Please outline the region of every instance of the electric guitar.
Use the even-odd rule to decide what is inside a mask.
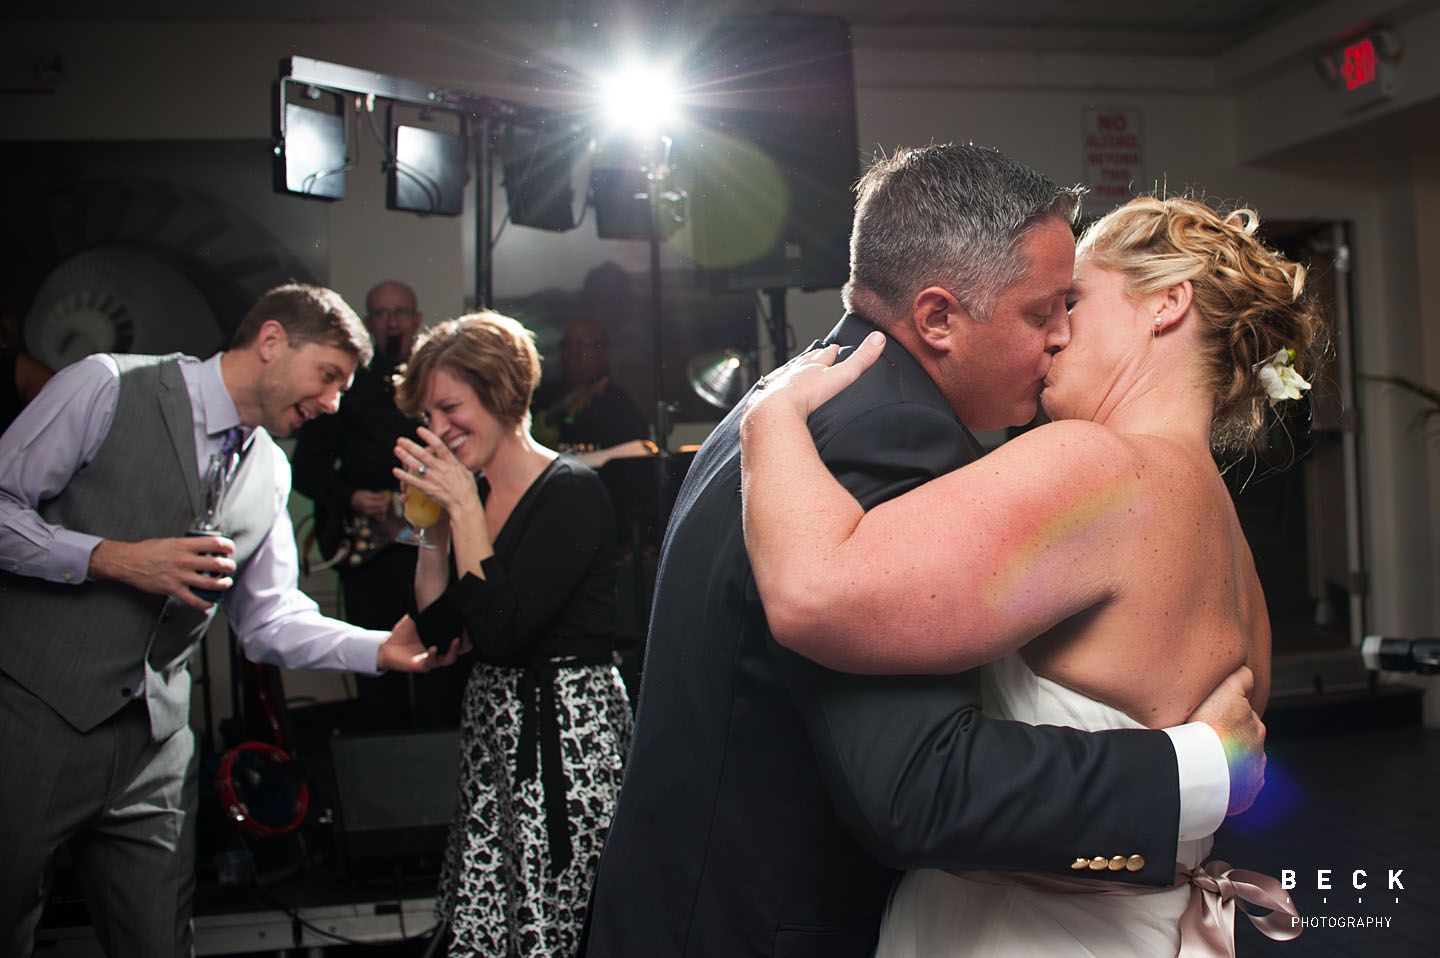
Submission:
[[[570,450],[570,454],[574,456],[591,469],[598,470],[609,462],[617,459],[640,458],[650,458],[659,454],[658,446],[650,440],[637,439],[602,449],[578,448]]]
[[[364,514],[354,513],[340,514],[316,505],[316,541],[327,567],[354,568],[366,564],[390,544],[415,545],[414,531],[403,517],[403,499],[398,491],[392,494],[391,509],[383,519],[376,519]]]
[[[554,447],[558,443],[561,427],[569,422],[591,402],[603,394],[609,383],[609,376],[604,376],[592,383],[581,384],[571,389],[548,407],[534,413],[532,423],[532,435],[543,444]]]

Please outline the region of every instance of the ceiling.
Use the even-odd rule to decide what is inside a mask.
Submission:
[[[707,19],[722,15],[768,15],[782,11],[835,15],[862,29],[915,32],[915,42],[928,35],[932,44],[937,30],[946,38],[964,30],[971,45],[1009,46],[1041,33],[1068,35],[1073,49],[1112,49],[1120,37],[1131,50],[1142,42],[1173,52],[1215,53],[1248,35],[1322,4],[1314,0],[883,0],[526,0],[217,0],[200,4],[190,0],[141,0],[119,4],[111,0],[53,0],[49,3],[4,3],[0,21],[249,22],[410,22],[567,21],[594,26],[620,21],[668,27],[679,21]]]

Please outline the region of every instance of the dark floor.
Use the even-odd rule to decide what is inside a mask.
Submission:
[[[1440,954],[1440,731],[1413,726],[1386,730],[1271,741],[1268,750],[1267,785],[1254,809],[1229,821],[1218,835],[1213,855],[1233,865],[1278,876],[1287,868],[1295,873],[1294,901],[1303,918],[1324,923],[1307,927],[1298,939],[1283,943],[1269,941],[1237,915],[1237,954],[1289,958],[1372,956],[1391,958]],[[1391,871],[1397,871],[1400,887],[1388,888]],[[1316,873],[1329,869],[1328,883]]]
[[[1214,855],[1236,866],[1281,877],[1284,869],[1295,872],[1294,898],[1302,918],[1325,923],[1306,927],[1298,939],[1281,943],[1266,939],[1237,914],[1238,958],[1352,958],[1357,955],[1396,958],[1440,954],[1440,730],[1425,730],[1414,724],[1361,732],[1335,732],[1334,722],[1362,723],[1340,703],[1327,712],[1281,698],[1268,716],[1272,729],[1268,751],[1267,786],[1253,809],[1228,821],[1217,837]],[[424,945],[416,944],[327,949],[326,955],[420,956]],[[1320,869],[1329,869],[1328,890],[1318,887]],[[1387,888],[1392,870],[1403,887]],[[1364,889],[1352,888],[1359,869]],[[1375,716],[1373,699],[1365,715]]]
[[[1253,809],[1228,821],[1217,837],[1214,856],[1238,867],[1280,876],[1287,870],[1294,873],[1293,895],[1300,914],[1311,923],[1293,942],[1270,942],[1237,915],[1238,958],[1335,958],[1440,955],[1440,730],[1424,730],[1418,724],[1419,695],[1382,687],[1378,690],[1330,688],[1311,696],[1284,693],[1293,677],[1276,674],[1281,691],[1265,718],[1269,727],[1267,786]],[[428,943],[420,939],[402,944],[327,947],[325,956],[423,956]],[[95,954],[56,949],[38,954]],[[1298,677],[1314,684],[1308,664]],[[1390,887],[1390,872],[1397,872],[1398,885]]]
[[[1402,957],[1440,955],[1440,730],[1425,730],[1417,726],[1307,737],[1292,725],[1284,734],[1302,736],[1271,741],[1268,749],[1267,786],[1253,809],[1228,821],[1217,837],[1214,855],[1236,866],[1280,877],[1285,869],[1295,872],[1294,900],[1303,918],[1326,923],[1305,928],[1300,937],[1288,942],[1270,942],[1237,914],[1237,951],[1239,958],[1352,958],[1360,956]],[[326,955],[420,956],[422,943],[377,948],[352,946],[326,950]],[[1328,868],[1330,890],[1317,887],[1317,871]],[[1362,869],[1365,889],[1353,889],[1354,871]],[[1401,888],[1387,889],[1390,871],[1397,871]],[[1371,927],[1346,927],[1369,920]]]
[[[1266,717],[1269,733],[1266,787],[1253,809],[1228,821],[1217,836],[1213,856],[1239,867],[1282,877],[1286,869],[1294,873],[1293,898],[1302,917],[1311,922],[1294,941],[1276,943],[1264,937],[1237,913],[1237,958],[1352,958],[1357,955],[1399,958],[1440,954],[1440,732],[1419,727],[1420,695],[1407,686],[1370,687],[1358,682],[1351,656],[1320,655],[1277,658],[1274,699]],[[424,949],[412,945],[379,951],[385,955],[420,955]],[[343,948],[337,955],[376,955],[375,948]],[[1390,872],[1397,872],[1397,887],[1390,888]]]

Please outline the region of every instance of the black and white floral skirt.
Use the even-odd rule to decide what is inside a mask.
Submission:
[[[589,896],[621,783],[623,761],[630,742],[633,718],[618,670],[608,665],[559,669],[556,679],[557,707],[572,859],[559,874],[552,874],[542,774],[516,782],[516,757],[522,718],[518,688],[523,671],[477,664],[468,682],[462,711],[459,808],[450,832],[436,910],[450,924],[450,955],[492,958],[544,958],[575,953]]]

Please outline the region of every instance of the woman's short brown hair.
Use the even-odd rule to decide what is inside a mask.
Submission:
[[[482,311],[443,322],[420,333],[408,362],[395,376],[397,404],[407,416],[418,418],[426,382],[436,370],[443,369],[472,388],[484,407],[505,426],[513,428],[526,422],[532,394],[540,378],[541,364],[532,333],[516,320],[493,311]]]

